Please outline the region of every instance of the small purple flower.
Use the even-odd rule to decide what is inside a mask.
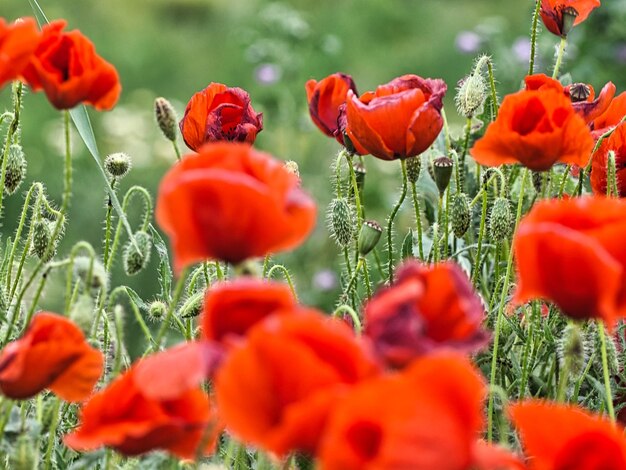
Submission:
[[[461,31],[457,36],[455,40],[455,44],[457,49],[461,52],[465,54],[470,54],[474,53],[478,51],[481,45],[482,40],[480,36],[476,33],[471,31]]]
[[[531,52],[531,45],[529,40],[525,37],[518,37],[514,42],[512,47],[512,51],[514,56],[518,61],[523,63],[529,61]]]
[[[626,42],[622,43],[621,43],[616,47],[615,56],[616,60],[620,63],[622,64],[626,64]]]
[[[281,67],[276,64],[270,63],[263,63],[258,66],[254,71],[254,75],[257,82],[263,85],[271,85],[277,82],[281,79],[282,75],[282,71]]]
[[[313,278],[313,284],[316,289],[322,291],[329,291],[333,289],[337,286],[337,277],[334,271],[326,269],[317,272]]]

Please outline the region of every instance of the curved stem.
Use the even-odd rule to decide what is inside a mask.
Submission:
[[[362,330],[361,322],[355,310],[348,305],[342,304],[336,308],[332,315],[333,317],[337,317],[344,312],[349,314],[354,324],[355,333],[360,334]]]
[[[282,273],[284,278],[288,284],[294,298],[297,300],[298,298],[296,291],[289,272],[285,266],[281,265],[275,265],[268,271],[268,278],[271,278],[275,270],[280,270]]]
[[[167,313],[159,330],[155,339],[153,350],[156,348],[160,347],[161,343],[174,314],[174,312],[184,289],[186,273],[187,271],[185,268],[181,273],[176,285],[173,298],[169,304]]]
[[[388,258],[388,278],[389,284],[392,284],[394,275],[393,270],[394,259],[393,248],[393,237],[392,239],[393,223],[395,218],[406,196],[407,190],[407,173],[405,160],[401,160],[402,178],[402,187],[401,194],[389,217],[387,228]]]
[[[557,79],[558,75],[562,62],[562,61],[564,54],[567,41],[567,37],[561,37],[559,48],[557,53],[557,57],[554,69],[552,76],[553,79]]]

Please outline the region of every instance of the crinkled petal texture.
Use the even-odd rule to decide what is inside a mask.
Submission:
[[[474,291],[467,277],[456,264],[450,262],[437,264],[431,267],[422,264],[416,261],[408,261],[398,268],[395,284],[378,292],[366,306],[364,315],[365,327],[365,334],[372,342],[376,352],[388,366],[398,368],[404,367],[416,357],[437,349],[447,348],[465,352],[476,352],[488,343],[490,336],[481,326],[485,317],[481,300]]]
[[[35,51],[40,40],[40,35],[37,29],[37,24],[33,18],[28,17],[7,25],[5,18],[0,18],[0,89],[8,82],[19,78],[23,71],[30,61],[32,55]]]
[[[623,92],[612,100],[606,111],[594,120],[592,125],[594,130],[592,134],[597,140],[603,134],[619,124],[623,120],[626,115],[626,92]]]
[[[308,81],[305,86],[310,115],[312,120],[323,133],[330,137],[336,137],[339,142],[343,145],[343,136],[337,134],[340,108],[346,101],[348,90],[352,90],[356,94],[356,86],[351,76],[341,73],[336,73],[324,78],[318,82],[312,79]]]
[[[257,135],[263,128],[262,113],[256,113],[252,106],[249,94],[241,88],[231,87],[218,83],[210,83],[207,88],[193,95],[186,107],[185,114],[179,125],[185,142],[190,149],[197,151],[204,144],[209,142],[226,141],[245,142],[251,144],[255,141]]]
[[[238,263],[244,260],[294,248],[303,242],[315,225],[316,209],[315,203],[299,186],[299,179],[270,155],[257,151],[245,144],[222,142],[205,145],[197,155],[188,155],[168,172],[160,184],[156,210],[157,221],[170,238],[173,247],[175,268],[178,272],[184,267],[193,263],[210,259]]]
[[[295,315],[273,315],[250,330],[246,341],[240,349],[232,351],[217,373],[215,385],[217,404],[226,427],[241,439],[279,455],[285,455],[292,451],[315,452],[330,408],[348,390],[358,382],[378,373],[378,368],[347,326],[343,322],[329,318],[315,310]]]
[[[572,8],[576,11],[576,17],[573,25],[578,25],[587,19],[592,10],[600,6],[600,0],[541,0],[540,14],[543,22],[547,29],[554,34],[559,36],[563,35],[563,9]]]
[[[447,89],[446,83],[439,79],[425,79],[415,75],[404,75],[378,87],[375,92],[367,92],[359,98],[353,91],[348,91],[346,106],[347,126],[346,131],[351,141],[376,157],[386,160],[412,157],[420,154],[430,147],[439,134],[443,126],[441,111],[443,104],[443,98]]]
[[[589,160],[594,144],[593,139],[584,119],[575,111],[570,101],[563,93],[551,88],[545,88],[540,90],[525,90],[506,96],[501,105],[497,119],[489,125],[484,136],[471,148],[471,154],[478,163],[488,166],[498,166],[502,164],[519,163],[532,170],[539,171],[549,170],[556,162],[585,166]]]
[[[519,464],[515,458],[478,442],[483,425],[482,410],[486,387],[480,374],[465,357],[452,354],[435,354],[416,361],[400,374],[382,376],[356,386],[333,408],[318,453],[320,468],[324,470],[401,470],[460,470],[496,468],[504,469],[515,468],[512,463]],[[484,466],[480,462],[490,463]]]
[[[576,319],[600,318],[611,328],[617,319],[626,316],[626,298],[624,270],[626,266],[626,246],[623,242],[626,236],[626,200],[600,197],[586,197],[559,201],[555,200],[538,202],[522,220],[514,239],[515,257],[518,275],[518,283],[514,301],[519,303],[538,298],[554,302],[564,314]]]
[[[626,197],[626,121],[616,128],[609,137],[604,139],[592,157],[591,184],[594,194],[607,195],[607,172],[609,161],[609,152],[613,152],[615,157],[616,181],[618,193],[620,197]]]
[[[101,375],[103,367],[102,353],[88,344],[80,328],[67,318],[57,314],[46,312],[40,312],[34,316],[23,337],[7,345],[0,354],[0,389],[5,396],[15,399],[26,399],[34,396],[45,389],[50,390],[65,401],[78,402],[88,398]]]
[[[512,421],[520,436],[528,458],[529,470],[570,470],[574,469],[595,470],[626,470],[626,441],[623,430],[606,419],[588,412],[576,406],[551,403],[535,400],[530,400],[510,406],[510,412]]]
[[[94,44],[79,31],[63,32],[67,22],[59,20],[43,26],[41,40],[33,55],[29,64],[21,74],[34,91],[43,90],[51,104],[58,109],[70,109],[82,103],[91,105],[98,110],[109,110],[117,103],[121,90],[118,73],[112,65],[96,54]]]
[[[143,359],[113,381],[109,386],[92,397],[81,410],[79,427],[64,439],[66,446],[79,451],[88,451],[104,446],[111,447],[124,455],[136,455],[158,449],[167,451],[182,458],[193,458],[199,453],[203,455],[210,453],[214,448],[219,426],[210,406],[209,396],[199,387],[204,377],[205,360],[202,345],[189,343]],[[209,440],[204,443],[208,432]]]

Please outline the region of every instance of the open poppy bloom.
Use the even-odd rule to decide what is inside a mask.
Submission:
[[[239,143],[221,142],[206,145],[200,149],[199,154],[187,156],[167,173],[160,184],[156,210],[157,221],[170,238],[173,246],[175,267],[177,271],[195,262],[211,259],[225,261],[236,264],[249,258],[260,257],[299,246],[315,226],[316,204],[299,186],[299,178],[286,169],[282,163],[265,153],[257,151],[248,145]]]
[[[249,94],[241,88],[231,87],[218,83],[210,83],[205,89],[193,95],[186,107],[184,116],[179,125],[185,142],[190,149],[197,151],[204,144],[209,142],[228,141],[245,142],[251,144],[255,141],[257,133],[263,129],[262,113],[256,113],[252,107]]]
[[[404,75],[378,87],[375,92],[366,92],[359,98],[352,90],[348,91],[346,105],[347,128],[346,132],[351,141],[376,157],[386,160],[409,158],[420,154],[431,146],[439,134],[443,126],[441,111],[443,104],[443,98],[447,89],[446,83],[439,79],[425,79],[415,75]]]
[[[81,103],[89,104],[98,110],[110,110],[116,103],[122,90],[116,69],[112,65],[96,54],[94,45],[78,30],[63,32],[67,22],[60,20],[43,26],[41,40],[28,65],[22,73],[24,79],[34,91],[43,90],[51,104],[58,109],[70,109]]]
[[[554,34],[560,36],[566,36],[571,28],[571,27],[579,24],[586,20],[592,10],[600,6],[600,0],[541,0],[540,14],[543,22],[547,29]],[[565,17],[570,16],[569,20]]]
[[[447,262],[428,266],[416,261],[408,261],[398,268],[395,284],[377,292],[367,304],[364,311],[365,334],[373,343],[376,352],[389,367],[399,368],[407,366],[414,358],[441,348],[447,348],[469,353],[478,351],[488,343],[490,336],[481,326],[485,317],[483,305],[467,277],[455,263]]]
[[[568,470],[572,469],[597,470],[626,470],[626,440],[622,429],[607,419],[590,413],[576,406],[545,402],[537,400],[530,400],[510,406],[509,410],[512,421],[520,436],[528,457],[529,470]]]
[[[311,310],[297,315],[274,314],[250,330],[241,348],[231,351],[217,373],[215,387],[218,409],[226,427],[242,440],[282,456],[292,451],[301,451],[313,454],[317,447],[328,412],[339,397],[358,382],[378,373],[378,368],[354,336],[352,330],[341,321],[328,318],[316,311]]]
[[[215,416],[211,409],[208,395],[201,389],[200,384],[205,378],[206,358],[201,344],[188,343],[142,359],[113,381],[109,386],[92,397],[81,410],[79,427],[63,439],[67,446],[78,451],[88,451],[104,446],[110,447],[125,455],[136,455],[158,449],[167,451],[182,458],[192,458],[212,452],[219,429]]]
[[[595,194],[607,195],[607,169],[609,156],[609,152],[614,152],[616,172],[616,181],[618,192],[620,197],[626,197],[626,121],[616,128],[609,137],[604,139],[592,157],[592,164],[590,177],[592,189]]]
[[[576,164],[582,167],[589,161],[594,144],[591,134],[583,118],[576,112],[569,99],[560,91],[550,88],[537,90],[523,90],[505,97],[500,108],[498,116],[488,127],[483,137],[475,143],[470,153],[478,163],[488,166],[498,166],[502,164],[519,163],[534,171],[548,170],[556,163]]]
[[[619,124],[620,124],[626,115],[626,92],[623,92],[615,98],[614,98],[605,112],[594,120],[592,124],[594,138],[599,139],[600,136]]]
[[[11,24],[7,24],[4,18],[0,18],[0,88],[2,88],[6,83],[19,78],[23,70],[29,62],[31,57],[39,43],[40,37],[35,20],[29,17],[21,19]]]
[[[101,352],[88,344],[80,328],[67,318],[54,313],[40,312],[34,316],[24,335],[18,340],[7,344],[0,354],[0,389],[5,396],[14,399],[26,399],[34,396],[45,389],[49,389],[63,400],[70,402],[79,402],[89,397],[103,370],[103,357]]]
[[[563,87],[559,81],[551,78],[544,74],[536,74],[525,77],[526,90],[554,89],[563,92],[570,100],[575,110],[588,124],[606,112],[610,105],[615,94],[616,88],[612,82],[608,82],[602,89],[598,98],[595,98],[595,90],[591,85],[579,83],[574,84]]]
[[[330,414],[318,455],[321,470],[358,470],[365,469],[388,470],[401,469],[424,470],[510,470],[523,468],[518,459],[507,452],[479,441],[483,426],[483,401],[486,394],[486,386],[480,373],[471,364],[469,360],[455,354],[435,354],[416,361],[400,374],[382,376],[357,385],[340,400]]]
[[[534,299],[543,299],[555,303],[565,315],[578,319],[601,318],[610,329],[617,319],[626,316],[626,250],[623,242],[626,236],[626,200],[608,198],[596,196],[563,200],[547,200],[536,203],[532,209],[521,221],[513,242],[518,276],[518,282],[514,300],[518,304]]]

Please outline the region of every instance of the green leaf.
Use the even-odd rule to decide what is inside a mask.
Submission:
[[[409,231],[405,237],[402,244],[401,255],[402,260],[409,258],[414,257],[413,244],[414,246],[414,237],[412,229],[409,229]]]
[[[153,238],[154,246],[158,254],[160,260],[158,269],[161,287],[161,298],[167,301],[171,301],[171,287],[173,276],[170,266],[167,246],[158,232],[151,223],[149,227]]]

